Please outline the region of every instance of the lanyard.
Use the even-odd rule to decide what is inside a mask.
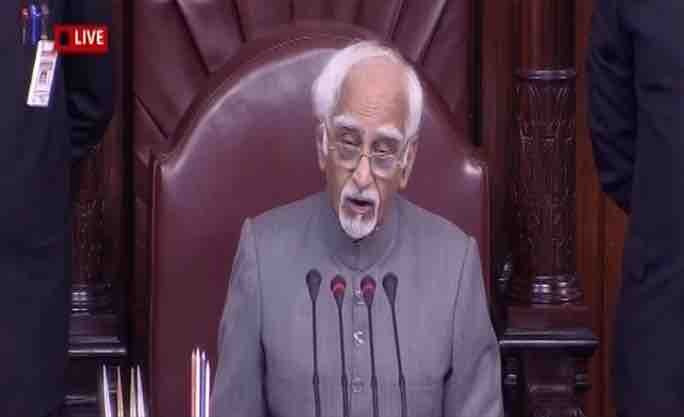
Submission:
[[[39,40],[47,40],[50,36],[50,28],[52,13],[50,0],[43,0],[39,3],[35,0],[20,0],[20,15],[21,43],[24,45],[30,44],[35,46]]]

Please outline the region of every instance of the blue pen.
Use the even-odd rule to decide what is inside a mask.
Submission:
[[[29,4],[30,20],[30,37],[31,43],[34,47],[40,39],[41,33],[41,11],[39,7],[34,4]]]

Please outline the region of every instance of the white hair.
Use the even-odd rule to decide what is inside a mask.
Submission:
[[[405,137],[412,140],[416,139],[422,116],[423,106],[423,88],[416,73],[410,64],[397,52],[372,41],[363,41],[351,45],[335,53],[314,82],[312,89],[312,98],[315,115],[322,121],[328,121],[338,102],[342,85],[351,68],[356,64],[367,59],[377,57],[385,57],[403,66],[406,71],[406,90],[408,102],[408,112],[405,122]]]

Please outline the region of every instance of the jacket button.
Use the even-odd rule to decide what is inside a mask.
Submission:
[[[353,293],[353,298],[354,302],[357,306],[361,306],[365,305],[362,294],[360,290],[354,290]]]
[[[364,332],[361,330],[357,330],[359,331],[355,331],[353,334],[354,341],[357,347],[358,346],[362,345],[365,343],[364,336]]]
[[[364,383],[363,382],[359,377],[354,377],[351,384],[353,393],[361,393],[363,390]]]

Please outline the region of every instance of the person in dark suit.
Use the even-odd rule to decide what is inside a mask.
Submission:
[[[614,365],[614,391],[618,416],[684,416],[684,233],[684,175],[681,170],[684,158],[684,2],[668,0],[635,1],[597,0],[590,40],[588,63],[591,137],[602,188],[631,216],[624,251],[622,288],[616,314]]]
[[[110,56],[59,56],[49,107],[31,107],[27,105],[27,95],[37,47],[22,40],[20,10],[30,4],[28,0],[2,0],[0,4],[0,190],[0,416],[45,416],[59,409],[65,398],[65,379],[70,301],[70,255],[69,186],[71,161],[81,157],[101,138],[112,111],[113,80]],[[48,5],[50,13],[47,33],[51,35],[53,23],[97,23],[108,24],[111,18],[111,4],[104,0],[50,0],[43,3],[36,1],[37,7]]]

